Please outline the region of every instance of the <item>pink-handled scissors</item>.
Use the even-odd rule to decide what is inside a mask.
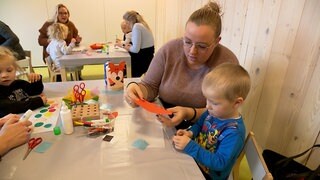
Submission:
[[[81,104],[84,100],[84,98],[86,94],[85,87],[85,83],[81,82],[83,83],[80,83],[80,85],[74,85],[73,90],[74,95],[76,103],[78,100]]]
[[[31,151],[38,145],[42,142],[42,138],[40,137],[38,138],[31,138],[28,142],[28,149],[23,159],[24,160],[25,160]]]

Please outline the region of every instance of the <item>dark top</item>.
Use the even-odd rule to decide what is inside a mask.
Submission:
[[[42,81],[42,76],[39,81],[32,83],[30,83],[24,80],[15,80],[11,85],[7,86],[0,85],[0,117],[2,117],[10,113],[23,113],[29,109],[33,110],[40,107],[45,105],[44,104],[42,98],[38,95],[42,93],[42,92],[44,88]]]
[[[22,47],[19,42],[19,38],[16,35],[10,28],[9,26],[1,21],[0,22],[0,45],[8,48],[12,51],[13,51],[18,60],[25,59],[25,53]]]

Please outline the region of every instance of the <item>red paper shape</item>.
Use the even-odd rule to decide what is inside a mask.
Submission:
[[[164,108],[153,103],[151,103],[147,101],[142,99],[139,99],[134,102],[146,110],[153,113],[160,114],[165,114],[169,115],[173,113],[172,112],[165,109]]]
[[[98,49],[102,49],[103,47],[103,45],[99,43],[95,43],[95,44],[90,45],[90,48],[94,50]]]

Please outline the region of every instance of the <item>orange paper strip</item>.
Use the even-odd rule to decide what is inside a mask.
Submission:
[[[153,113],[160,114],[171,114],[173,113],[153,103],[151,103],[145,100],[139,99],[134,102],[146,110]]]

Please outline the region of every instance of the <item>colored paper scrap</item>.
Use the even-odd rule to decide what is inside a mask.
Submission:
[[[52,143],[50,142],[43,142],[41,143],[36,147],[35,152],[42,153],[43,153],[49,149],[51,147]]]
[[[134,141],[132,145],[133,146],[136,148],[140,149],[141,150],[145,150],[149,144],[144,140],[142,139],[138,139]]]
[[[142,99],[139,99],[134,102],[146,110],[153,113],[160,114],[166,114],[168,115],[173,113],[169,111],[160,106],[157,105],[153,103],[151,103],[147,101]]]

